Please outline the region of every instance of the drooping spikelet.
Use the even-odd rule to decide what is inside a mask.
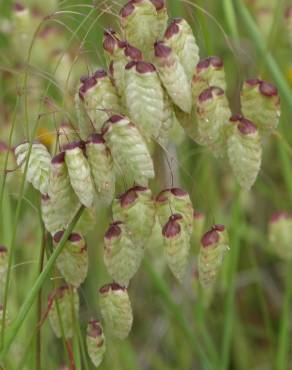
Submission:
[[[106,350],[105,336],[104,335],[102,326],[99,320],[92,320],[88,323],[87,330],[86,341],[87,347],[87,351],[90,358],[95,367],[99,367],[103,359],[104,354]]]
[[[185,227],[185,222],[181,214],[176,213],[170,216],[168,221],[163,227],[162,232],[164,239],[164,249],[167,262],[170,269],[176,278],[180,281],[182,281],[185,275],[187,267],[190,245],[190,235]]]
[[[168,14],[165,0],[149,0],[152,2],[156,9],[157,13],[157,24],[158,34],[158,38],[162,38],[166,29],[168,20]]]
[[[150,57],[154,42],[157,40],[160,32],[159,28],[161,24],[158,20],[157,10],[153,3],[149,0],[144,0],[134,1],[130,0],[120,11],[121,21],[122,28],[124,32],[126,40],[128,40],[130,44],[140,49],[148,56]]]
[[[26,180],[32,184],[35,189],[39,190],[42,194],[46,194],[48,192],[49,178],[51,157],[46,147],[42,144],[36,142],[32,143],[27,170],[26,176]],[[23,173],[26,165],[27,156],[29,152],[29,147],[30,145],[27,141],[26,143],[20,144],[14,149],[15,153],[17,164],[21,169]]]
[[[199,60],[199,49],[194,36],[191,28],[187,21],[181,18],[176,18],[171,22],[166,31],[164,37],[166,43],[177,55],[181,64],[182,65],[189,80],[193,77],[194,70]]]
[[[211,56],[201,60],[196,66],[192,80],[192,92],[194,101],[196,101],[199,95],[206,89],[212,86],[216,86],[220,88],[225,91],[226,89],[226,81],[223,62],[219,57],[215,56]]]
[[[155,208],[152,196],[151,189],[139,186],[135,186],[127,191],[116,199],[113,203],[113,216],[114,220],[120,220],[126,224],[130,237],[134,243],[143,246],[151,234],[155,220]]]
[[[189,81],[182,65],[180,62],[178,57],[172,49],[163,42],[160,41],[155,43],[154,49],[155,53],[155,65],[158,71],[159,76],[164,86],[172,100],[176,105],[186,113],[191,113],[192,103],[191,85]]]
[[[72,233],[68,238],[62,251],[58,257],[56,263],[58,269],[68,284],[78,287],[83,283],[86,278],[88,269],[88,256],[86,242],[82,235],[76,233]],[[58,231],[54,236],[54,241],[57,245],[61,239],[65,231]]]
[[[107,204],[111,202],[114,196],[115,190],[115,174],[113,166],[113,161],[109,150],[106,145],[102,135],[98,134],[93,134],[86,143],[86,152],[91,172],[92,177],[99,200],[100,199]]]
[[[128,110],[130,119],[137,124],[143,135],[147,138],[154,138],[158,137],[162,122],[163,117],[164,101],[163,97],[164,93],[158,76],[155,68],[153,64],[147,62],[141,61],[136,62],[132,61],[127,64],[125,68],[125,94],[126,106]]]
[[[268,233],[270,248],[273,252],[281,258],[285,260],[292,260],[292,215],[284,211],[280,211],[273,214],[269,222],[268,229]]]
[[[62,338],[62,330],[63,328],[64,337],[68,339],[72,338],[74,334],[74,318],[78,320],[79,308],[79,297],[76,288],[71,288],[67,285],[62,285],[53,291],[50,295],[48,301],[48,315],[50,324],[52,329],[54,333],[58,338]],[[62,324],[60,326],[59,317],[60,316]]]
[[[77,209],[80,203],[71,186],[67,168],[65,161],[65,152],[61,152],[53,158],[51,162],[50,177],[48,192],[48,194],[43,195],[41,201],[41,208],[43,221],[47,230],[53,235],[58,231],[63,229],[67,226]]]
[[[214,225],[211,230],[204,234],[201,240],[201,246],[198,259],[198,264],[199,278],[200,282],[204,288],[210,288],[214,282],[222,264],[225,252],[229,249],[228,244],[228,236],[225,229],[224,225]]]
[[[108,271],[112,278],[122,286],[127,286],[130,280],[137,271],[141,263],[144,254],[144,250],[142,245],[133,242],[130,236],[126,226],[122,221],[114,221],[105,233],[104,242],[105,246],[104,251],[104,261]]]
[[[90,77],[86,78],[82,80],[82,83],[79,89],[79,94],[78,94],[80,101],[83,105],[87,115],[96,131],[99,131],[104,122],[112,115],[115,114],[120,113],[119,97],[118,96],[116,90],[107,74],[105,70],[98,70]]]
[[[185,226],[187,231],[191,236],[193,229],[193,206],[188,193],[180,188],[169,188],[171,189],[166,189],[160,192],[156,198],[156,202],[157,214],[159,218],[159,221],[162,227],[166,224],[172,214],[180,213],[183,217],[182,222]]]
[[[231,113],[229,107],[228,101],[223,90],[221,88],[212,86],[201,93],[198,98],[197,103],[198,131],[198,141],[200,144],[208,147],[216,157],[223,156],[225,152],[225,139],[226,131]]]
[[[133,321],[133,316],[132,309],[127,289],[121,286],[116,283],[112,283],[104,286],[99,290],[99,303],[102,317],[106,326],[107,326],[109,331],[112,335],[121,339],[125,339],[128,335],[131,329]]]
[[[65,155],[65,160],[68,170],[69,178],[73,189],[80,201],[85,207],[91,207],[93,204],[95,191],[91,177],[90,168],[87,160],[83,152],[84,144],[78,141],[70,143],[64,147]]]
[[[126,174],[129,181],[132,180],[143,185],[147,185],[149,179],[154,177],[154,169],[153,162],[145,142],[138,129],[135,124],[129,121],[126,117],[119,115],[114,115],[107,121],[103,127],[102,132],[113,157],[116,171],[119,174]]]
[[[241,95],[241,100],[242,112],[245,117],[254,123],[261,134],[270,134],[278,127],[281,112],[280,109],[280,100],[277,88],[271,84],[260,79],[254,78],[246,81],[243,85]]]
[[[228,130],[227,149],[228,158],[233,172],[240,186],[246,190],[249,190],[253,185],[256,180],[261,165],[262,147],[260,135],[256,127],[253,123],[241,116],[234,116],[230,118],[231,126]]]

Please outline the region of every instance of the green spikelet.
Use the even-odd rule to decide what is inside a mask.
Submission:
[[[104,251],[104,261],[108,271],[112,278],[122,286],[127,286],[130,280],[137,271],[140,266],[144,254],[144,250],[142,246],[134,243],[130,237],[129,233],[125,224],[120,221],[114,221],[105,234],[104,241],[105,246]]]
[[[233,116],[230,120],[232,126],[228,129],[227,150],[228,158],[233,172],[238,182],[243,189],[250,190],[256,180],[261,165],[262,147],[260,136],[256,127],[253,123],[241,116]]]
[[[71,186],[67,168],[65,161],[65,152],[61,152],[52,159],[51,164],[48,194],[42,196],[41,206],[42,216],[46,229],[53,235],[58,231],[66,228],[71,219],[74,215],[80,203]]]
[[[74,191],[82,204],[86,207],[90,207],[93,205],[94,197],[95,192],[93,183],[91,177],[90,168],[87,160],[83,153],[83,149],[84,147],[82,142],[77,141],[77,142],[70,143],[64,147],[65,155],[65,160],[68,170],[71,185]]]
[[[121,286],[116,283],[112,283],[104,286],[99,290],[99,303],[102,317],[106,326],[111,334],[117,338],[124,339],[128,336],[132,326],[133,320],[133,316],[132,309],[127,289]]]
[[[292,258],[292,215],[284,211],[280,211],[273,214],[270,220],[268,227],[268,236],[269,240],[270,248],[276,255],[284,260],[291,260]]]
[[[183,67],[180,62],[178,56],[173,52],[171,48],[167,46],[164,42],[160,41],[155,43],[154,49],[155,53],[155,64],[160,78],[164,86],[172,100],[180,109],[187,113],[191,113],[192,104],[192,100],[191,85],[188,79]]]
[[[116,220],[120,220],[126,224],[130,237],[135,244],[143,246],[151,234],[154,225],[155,217],[155,209],[153,200],[151,190],[147,188],[139,186],[135,186],[127,191],[116,199],[113,204],[113,218]]]
[[[79,93],[76,93],[74,99],[75,109],[77,117],[78,123],[78,128],[79,134],[82,140],[86,140],[90,134],[94,132],[94,127],[90,120],[90,119],[85,109],[85,107],[80,98]]]
[[[163,116],[164,102],[163,95],[164,95],[162,87],[154,65],[150,63],[142,61],[134,62],[132,61],[127,64],[125,68],[125,92],[126,104],[129,114],[129,118],[136,123],[143,135],[147,138],[154,138],[158,137],[162,122]]]
[[[142,60],[143,56],[141,51],[131,45],[126,41],[121,41],[115,30],[109,29],[104,32],[104,36],[103,47],[106,55],[109,60],[109,71],[112,81],[113,81],[123,106],[126,106],[125,100],[125,96],[124,92],[125,88],[125,67],[128,62]]]
[[[226,81],[224,68],[223,61],[219,57],[215,56],[211,56],[201,60],[196,66],[193,76],[192,81],[192,92],[194,101],[197,101],[198,96],[206,89],[212,86],[216,86],[220,88],[225,91],[226,89]]]
[[[86,278],[88,270],[88,256],[86,242],[82,236],[82,235],[76,233],[72,233],[69,237],[60,255],[58,256],[56,264],[58,269],[64,278],[67,283],[72,285],[75,287],[79,287],[83,283]],[[58,244],[62,237],[64,233],[63,231],[58,231],[54,236],[54,242]]]
[[[172,21],[168,27],[165,33],[164,38],[166,43],[177,55],[181,64],[182,65],[189,80],[193,77],[194,71],[196,66],[199,61],[199,49],[194,36],[191,28],[187,21],[181,18],[177,18]]]
[[[211,230],[204,234],[201,240],[201,246],[198,259],[198,264],[199,278],[201,285],[205,288],[210,288],[214,283],[223,261],[224,253],[229,249],[228,242],[228,238],[227,234],[223,225],[214,225]]]
[[[92,320],[88,323],[87,330],[86,340],[87,350],[88,354],[91,360],[95,367],[99,367],[103,359],[106,349],[105,337],[103,331],[103,329],[101,323],[97,320]]]
[[[51,157],[47,149],[43,144],[37,143],[33,143],[32,145],[26,176],[26,180],[32,184],[35,189],[39,190],[42,194],[46,194],[48,192],[49,178]],[[20,144],[14,149],[15,153],[17,164],[21,168],[22,172],[24,172],[26,164],[27,155],[29,151],[29,144],[28,142]]]
[[[96,131],[100,131],[101,127],[106,120],[112,115],[120,112],[119,98],[115,89],[110,79],[107,74],[105,70],[98,70],[90,77],[82,79],[82,84],[79,89],[79,98],[93,126]]]
[[[99,199],[101,199],[105,204],[109,204],[113,200],[115,191],[115,174],[113,166],[113,162],[110,151],[106,146],[102,135],[98,134],[93,134],[87,142],[86,145],[86,152],[91,171],[92,178],[95,186],[95,189]]]
[[[162,232],[164,239],[164,249],[167,262],[170,269],[175,277],[180,281],[182,281],[185,275],[187,267],[189,254],[190,244],[190,237],[189,233],[185,230],[185,222],[182,215],[176,213],[169,217],[168,221],[163,227]]]
[[[228,126],[229,119],[231,115],[228,102],[224,92],[221,88],[212,86],[201,93],[198,98],[197,103],[198,131],[198,142],[202,145],[206,146],[211,150],[215,157],[220,157],[224,156],[225,152],[226,129]]]
[[[97,214],[96,204],[93,205],[93,206],[89,208],[85,208],[74,229],[74,232],[81,233],[82,235],[86,235],[89,231],[93,230],[93,229],[96,224],[96,212]]]
[[[148,57],[152,50],[154,42],[156,41],[159,35],[159,30],[160,22],[158,22],[158,17],[157,13],[156,8],[150,0],[142,0],[135,2],[130,0],[120,11],[121,21],[121,25],[125,35],[126,40],[128,40],[130,44],[142,50]]]
[[[127,178],[132,180],[143,185],[147,185],[149,179],[155,177],[153,162],[146,144],[137,127],[124,116],[114,115],[104,125],[102,130],[104,137],[113,157],[114,162],[117,174],[127,174]]]
[[[155,7],[157,12],[157,24],[158,34],[158,38],[162,38],[167,27],[168,18],[168,14],[166,5],[165,0],[150,0]]]
[[[76,289],[74,288],[71,289],[68,285],[64,285],[59,287],[53,291],[48,300],[48,315],[50,324],[52,329],[54,333],[58,338],[62,337],[62,328],[66,339],[72,338],[74,334],[74,316],[78,321],[79,307],[79,297]],[[62,327],[59,322],[58,311],[62,322]]]
[[[158,136],[156,139],[158,143],[164,147],[168,144],[169,136],[174,125],[175,119],[175,114],[173,105],[166,91],[164,89],[163,92],[163,105],[162,118],[161,125]]]
[[[281,112],[280,111],[280,100],[277,88],[271,84],[255,78],[246,81],[243,85],[241,95],[241,100],[242,112],[244,116],[255,124],[261,134],[270,134],[278,127]]]
[[[182,215],[184,220],[180,221],[185,225],[188,232],[191,236],[193,229],[193,206],[188,193],[180,188],[172,188],[161,191],[156,198],[156,203],[157,213],[161,226],[165,225],[173,213],[178,213]]]

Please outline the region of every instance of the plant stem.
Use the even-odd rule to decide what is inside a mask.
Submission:
[[[231,34],[234,39],[238,39],[239,38],[239,34],[237,26],[236,18],[232,0],[223,0],[222,4],[225,15],[226,20]]]
[[[53,268],[56,260],[62,251],[65,244],[68,238],[75,226],[83,211],[84,207],[82,205],[75,215],[72,221],[68,227],[65,231],[60,241],[55,248],[51,256],[47,262],[42,272],[36,280],[19,311],[18,315],[13,322],[3,344],[3,347],[0,353],[0,363],[3,362],[4,358],[21,326],[33,303],[39,291],[43,285],[46,279],[49,275]]]

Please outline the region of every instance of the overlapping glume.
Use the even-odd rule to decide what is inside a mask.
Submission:
[[[114,221],[109,227],[104,236],[104,263],[109,273],[114,280],[122,286],[128,286],[130,280],[135,274],[140,266],[144,253],[144,249],[142,244],[137,243],[132,240],[131,235],[126,224],[121,221]]]
[[[74,322],[76,318],[78,321],[79,307],[79,298],[77,290],[74,288],[72,288],[68,285],[62,285],[54,290],[50,295],[48,299],[48,316],[51,328],[56,336],[60,338],[64,335],[65,338],[68,339],[72,338],[74,334]]]
[[[50,167],[51,157],[46,147],[42,144],[35,142],[31,144],[31,150],[30,147],[30,143],[26,142],[17,146],[14,150],[16,158],[17,164],[21,169],[22,172],[24,172],[26,167],[26,163],[27,157],[29,154],[28,166],[27,164],[26,180],[32,184],[35,189],[39,190],[42,194],[46,194],[48,192],[49,180]]]
[[[90,358],[95,367],[99,366],[103,360],[104,355],[106,350],[106,345],[104,333],[101,323],[97,320],[92,320],[88,322],[86,338],[87,351]]]
[[[138,185],[131,188],[114,200],[112,207],[114,220],[119,220],[125,223],[130,237],[134,243],[143,247],[147,240],[151,235],[155,220],[155,207],[150,188],[143,187]]]
[[[277,255],[284,260],[292,260],[292,215],[287,212],[283,211],[278,211],[273,214],[269,221],[268,228],[268,235],[269,243],[271,251]]]
[[[111,335],[121,339],[125,339],[128,336],[133,324],[133,316],[132,309],[127,289],[123,287],[116,283],[111,283],[103,286],[99,291],[99,303],[102,317],[105,325],[108,329]]]
[[[57,259],[56,264],[57,267],[67,283],[72,285],[75,287],[79,287],[83,283],[86,278],[88,269],[88,258],[87,247],[86,242],[82,235],[77,233],[73,233],[69,235],[69,236],[60,254]],[[64,233],[63,231],[58,231],[54,236],[54,243],[58,244],[62,237]]]
[[[127,174],[129,181],[132,180],[143,185],[147,185],[148,179],[155,178],[153,161],[146,144],[136,125],[130,121],[127,117],[119,115],[114,115],[105,123],[102,129],[102,132],[106,142],[111,151],[117,175],[122,175]]]
[[[243,115],[248,119],[254,123],[261,134],[271,134],[278,126],[281,113],[280,108],[280,100],[277,88],[273,85],[257,78],[251,79],[244,82],[241,93],[241,107]]]
[[[185,226],[185,222],[183,217],[181,214],[175,213],[169,217],[168,221],[163,227],[162,232],[164,240],[164,250],[167,262],[168,265],[174,276],[181,282],[185,276],[188,262],[189,251],[190,247],[190,235],[188,231]]]
[[[224,255],[229,248],[228,236],[224,226],[222,225],[214,225],[208,232],[204,234],[201,240],[201,245],[199,254],[198,259],[198,263],[199,279],[202,286],[206,288],[210,288],[214,283],[219,272],[223,261]]]
[[[237,115],[230,118],[230,128],[228,128],[227,151],[228,158],[234,175],[241,187],[246,190],[250,190],[256,180],[258,174],[261,166],[262,146],[260,135],[258,130],[252,122],[241,116]]]
[[[188,193],[184,190],[180,188],[169,188],[171,189],[166,189],[160,192],[156,198],[156,206],[158,218],[160,223],[162,227],[168,222],[170,216],[177,213],[182,215],[184,220],[180,221],[185,224],[187,232],[191,235],[193,230],[193,213],[194,211],[192,203]]]

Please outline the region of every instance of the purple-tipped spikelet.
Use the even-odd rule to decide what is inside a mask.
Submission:
[[[90,358],[95,367],[97,367],[101,364],[106,348],[105,338],[102,326],[99,320],[92,320],[88,322],[87,331],[86,341],[87,347],[87,351]]]
[[[133,315],[130,301],[127,289],[123,287],[116,283],[112,283],[103,286],[99,291],[99,303],[102,317],[105,325],[108,329],[109,333],[114,336],[121,339],[125,339],[128,335],[131,329],[133,321]]]

